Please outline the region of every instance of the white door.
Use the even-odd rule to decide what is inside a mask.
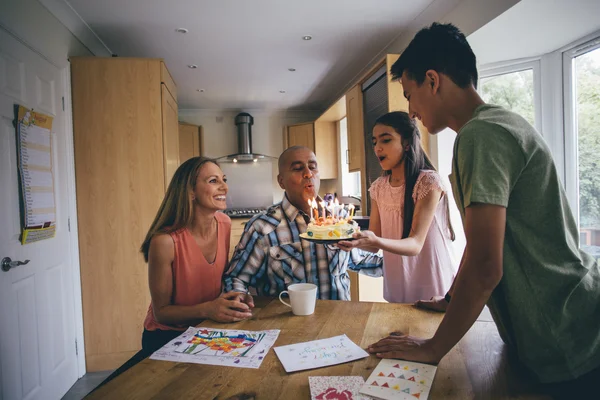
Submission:
[[[28,264],[14,268],[6,272],[0,271],[0,399],[60,399],[79,377],[75,343],[76,337],[73,272],[68,221],[69,202],[75,201],[69,195],[69,168],[72,168],[68,149],[69,139],[62,102],[65,91],[63,72],[0,28],[0,258],[9,257],[13,260],[31,260]],[[20,230],[19,193],[16,151],[16,136],[13,124],[15,103],[54,116],[52,141],[57,231],[54,238],[22,246],[19,241]]]

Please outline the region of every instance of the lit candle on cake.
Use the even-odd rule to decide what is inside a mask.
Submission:
[[[322,216],[324,220],[326,218],[326,214],[325,203],[321,201],[321,202],[318,203],[320,204],[322,211]]]
[[[340,204],[337,198],[337,196],[334,200],[334,214],[336,217],[340,217]]]
[[[333,205],[329,205],[328,207],[327,205],[327,210],[329,211],[330,215],[331,218],[335,218],[334,210],[334,206]]]
[[[317,202],[316,202],[313,197],[312,202],[309,199],[309,203],[311,206],[312,211],[314,220],[316,221],[318,218],[318,211]]]
[[[350,213],[349,219],[353,218],[354,214],[354,210],[355,208],[353,204],[349,204],[348,209]]]

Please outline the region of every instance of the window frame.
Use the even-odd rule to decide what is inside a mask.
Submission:
[[[587,37],[577,42],[562,50],[563,108],[563,137],[565,168],[565,189],[567,198],[570,204],[579,230],[580,226],[579,183],[579,167],[578,134],[576,102],[576,91],[574,62],[577,57],[600,48],[600,32],[596,32],[591,38]]]
[[[529,70],[532,70],[533,74],[533,84],[534,116],[535,122],[534,126],[538,132],[542,133],[542,93],[541,70],[541,65],[540,58],[536,58],[520,59],[503,62],[484,65],[479,67],[478,90],[480,89],[482,79],[513,73]]]

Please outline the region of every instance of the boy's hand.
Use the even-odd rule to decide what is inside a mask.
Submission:
[[[414,305],[418,308],[440,312],[445,312],[448,306],[448,303],[443,296],[435,296],[428,300],[421,300],[417,301]]]

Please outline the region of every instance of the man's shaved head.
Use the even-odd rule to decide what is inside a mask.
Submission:
[[[312,150],[305,146],[297,145],[290,147],[283,151],[279,157],[278,162],[278,171],[280,175],[283,169],[287,169],[292,161],[292,154],[299,150],[307,151],[312,152]]]

